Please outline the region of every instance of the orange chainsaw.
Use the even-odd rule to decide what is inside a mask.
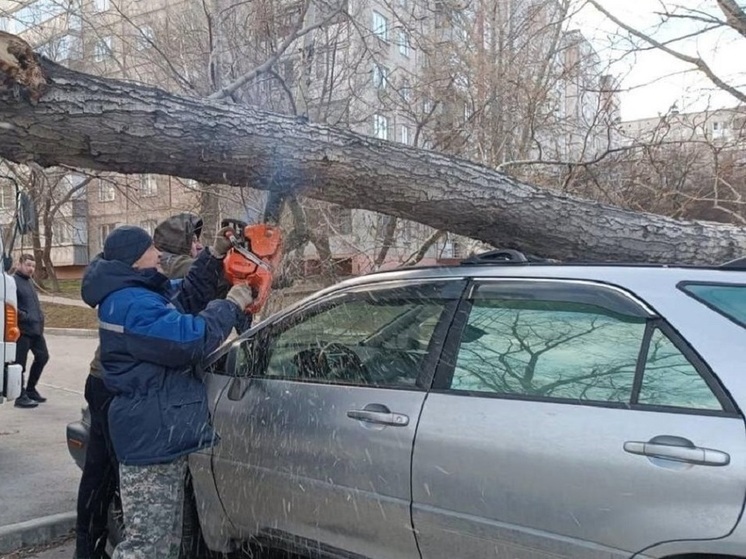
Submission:
[[[262,309],[270,294],[274,272],[278,269],[282,256],[282,234],[280,228],[273,223],[278,223],[283,199],[270,196],[265,213],[264,222],[250,225],[238,220],[226,219],[221,222],[221,227],[231,227],[235,233],[226,235],[232,245],[223,262],[224,273],[227,280],[231,285],[244,283],[250,286],[254,295],[254,301],[247,307],[246,312],[256,314]]]

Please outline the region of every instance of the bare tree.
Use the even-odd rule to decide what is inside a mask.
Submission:
[[[60,168],[45,170],[37,165],[21,166],[4,162],[0,164],[0,186],[3,190],[3,202],[6,207],[10,205],[10,201],[15,199],[14,185],[19,185],[29,196],[37,213],[37,220],[31,233],[31,247],[39,264],[39,270],[36,277],[43,286],[45,280],[51,281],[53,291],[59,291],[59,285],[52,254],[54,240],[70,245],[75,235],[80,234],[81,230],[71,210],[70,202],[78,200],[95,176]],[[69,246],[68,250],[73,251],[73,247]]]

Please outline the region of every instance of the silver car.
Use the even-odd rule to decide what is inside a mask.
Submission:
[[[194,504],[199,515],[200,541],[213,551],[227,551],[247,542],[312,558],[440,559],[467,558],[534,559],[746,557],[746,527],[741,519],[746,495],[746,434],[742,408],[746,402],[746,267],[706,268],[532,264],[515,253],[496,252],[453,267],[388,272],[354,279],[330,288],[261,323],[222,349],[205,370],[219,446],[190,456]]]

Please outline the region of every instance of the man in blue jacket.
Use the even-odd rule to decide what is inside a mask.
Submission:
[[[84,274],[81,292],[85,303],[98,308],[100,344],[104,383],[115,395],[109,409],[109,429],[115,452],[120,463],[120,487],[127,537],[114,551],[114,559],[163,559],[179,556],[184,479],[187,466],[187,455],[213,443],[214,434],[210,425],[205,386],[193,371],[193,366],[222,343],[235,325],[244,322],[244,310],[253,298],[248,286],[233,286],[225,300],[213,300],[222,274],[222,260],[231,245],[223,235],[210,249],[201,253],[182,282],[171,281],[158,270],[160,255],[146,231],[136,227],[123,226],[114,230],[105,241],[103,253],[94,259]]]

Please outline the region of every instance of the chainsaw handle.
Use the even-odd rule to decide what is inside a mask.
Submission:
[[[233,228],[236,232],[243,231],[247,224],[247,223],[237,219],[226,218],[221,221],[221,228],[228,227]]]

